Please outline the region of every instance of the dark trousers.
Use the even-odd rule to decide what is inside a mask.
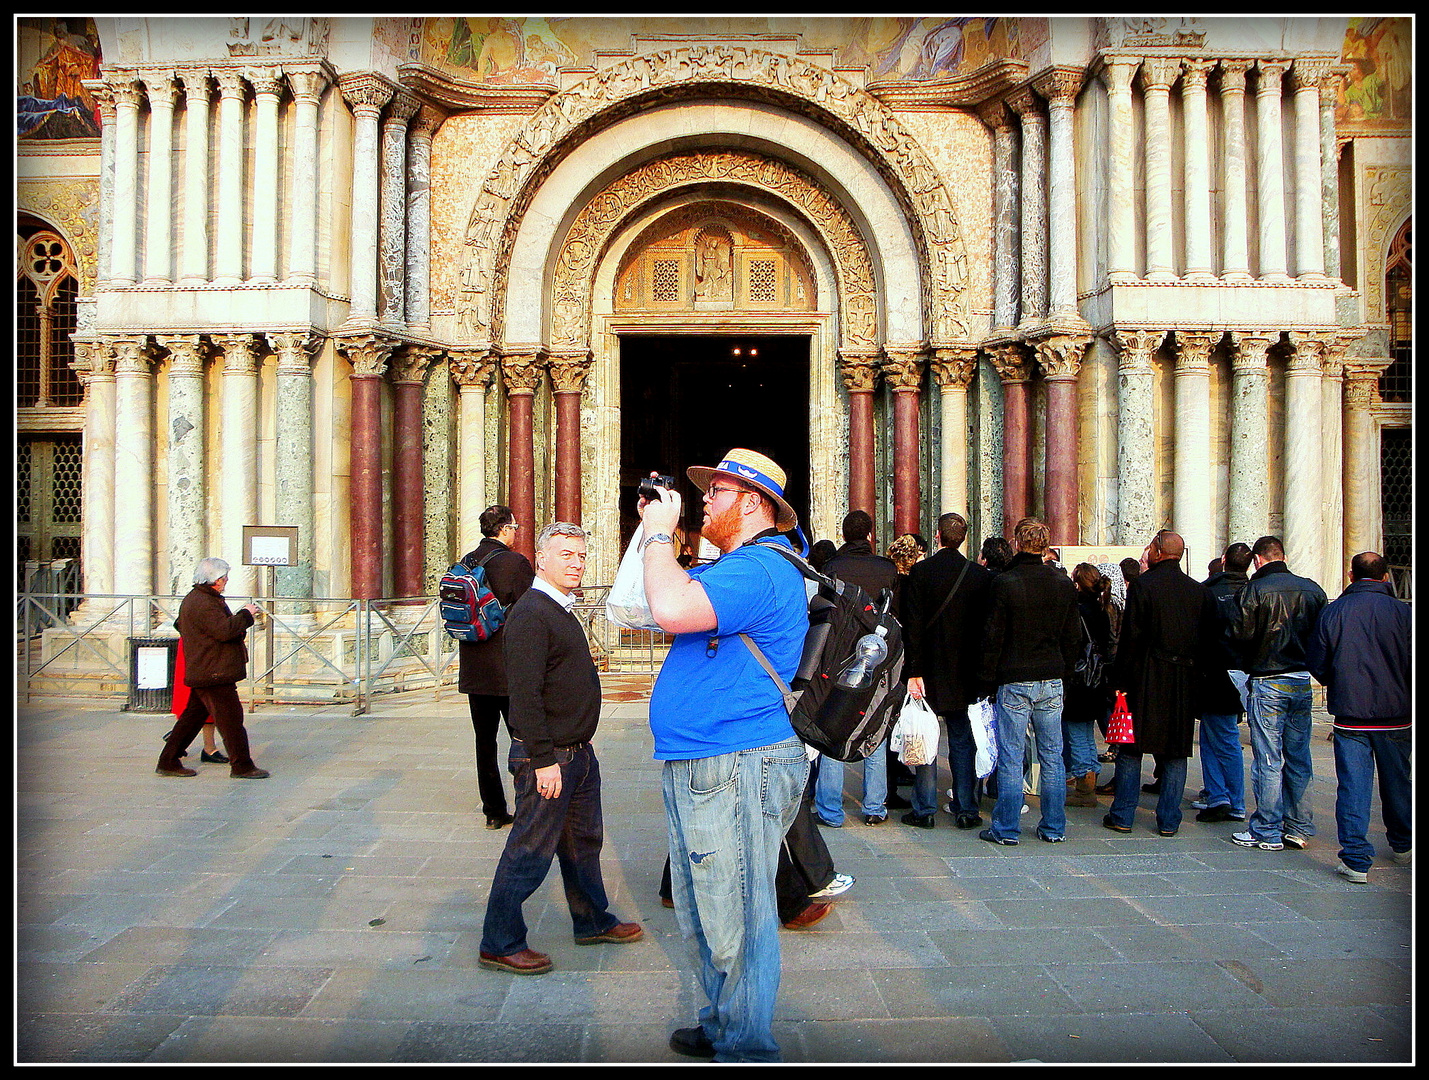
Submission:
[[[217,728],[222,739],[232,772],[243,772],[255,768],[243,719],[244,712],[235,684],[224,684],[218,686],[192,689],[188,703],[175,722],[159,759],[159,767],[169,769],[181,767],[182,756],[210,718]]]
[[[488,816],[504,816],[508,811],[498,758],[497,734],[509,714],[509,696],[470,694],[468,698],[475,739],[477,780],[483,813]]]
[[[544,799],[536,791],[535,774],[523,743],[513,738],[509,760],[515,791],[515,816],[490,890],[480,950],[499,956],[511,955],[528,947],[522,905],[544,881],[553,858],[558,859],[576,938],[599,935],[620,922],[609,911],[599,860],[603,842],[599,764],[589,743],[569,750],[556,750],[557,763],[561,766],[561,792],[556,798]]]
[[[952,782],[954,813],[956,817],[979,816],[979,806],[976,789],[977,779],[975,765],[976,748],[967,707],[943,714],[948,740],[948,759]]]

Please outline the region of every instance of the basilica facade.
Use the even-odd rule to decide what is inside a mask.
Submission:
[[[881,545],[954,509],[968,516],[973,545],[1031,513],[1048,521],[1055,545],[1142,546],[1163,526],[1184,534],[1194,575],[1229,542],[1281,534],[1291,567],[1338,593],[1349,555],[1371,548],[1408,567],[1412,221],[1410,19],[1242,18],[174,18],[20,19],[18,186],[20,559],[78,561],[85,594],[179,594],[203,555],[228,558],[236,596],[258,584],[240,558],[244,525],[296,526],[297,560],[277,573],[283,597],[426,596],[448,563],[478,542],[478,514],[495,501],[514,507],[526,546],[545,520],[577,521],[592,531],[590,582],[610,581],[632,527],[637,478],[714,462],[734,444],[761,450],[783,465],[808,538],[833,537],[849,508],[871,511]]]

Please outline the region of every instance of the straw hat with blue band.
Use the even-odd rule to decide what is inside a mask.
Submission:
[[[793,531],[802,546],[807,546],[798,525],[797,515],[784,498],[787,475],[772,459],[751,450],[736,448],[729,451],[716,467],[694,466],[687,468],[687,476],[702,492],[706,491],[716,475],[726,475],[768,496],[777,506],[776,527],[780,532]]]

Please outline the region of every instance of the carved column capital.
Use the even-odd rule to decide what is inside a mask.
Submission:
[[[74,341],[75,360],[68,364],[80,379],[87,393],[90,381],[97,378],[112,378],[114,371],[114,362],[112,354],[107,346],[98,341]]]
[[[283,71],[286,76],[295,101],[315,104],[319,103],[323,92],[328,83],[328,78],[322,70],[317,68],[304,68],[296,69],[284,67]]]
[[[266,335],[270,348],[278,357],[277,375],[305,375],[311,373],[311,359],[324,340],[321,334],[310,331],[300,330],[296,331],[270,333]]]
[[[1320,101],[1322,109],[1328,107],[1333,108],[1337,106],[1339,93],[1341,84],[1349,77],[1349,65],[1331,65],[1324,79],[1319,83]]]
[[[169,352],[170,376],[178,376],[202,377],[204,370],[204,361],[208,350],[202,337],[198,334],[161,336],[156,338],[157,342]]]
[[[1220,85],[1222,94],[1230,92],[1245,92],[1247,72],[1255,65],[1251,60],[1221,60],[1220,65]]]
[[[400,126],[404,127],[416,116],[422,105],[421,101],[410,94],[403,91],[397,91],[393,96],[388,108],[383,122],[385,126]]]
[[[1232,364],[1233,374],[1237,376],[1252,376],[1265,375],[1267,371],[1267,358],[1268,350],[1279,341],[1279,333],[1231,332],[1231,340],[1235,348]]]
[[[177,93],[175,74],[171,69],[162,71],[146,71],[141,73],[140,80],[151,108],[173,109]]]
[[[389,358],[399,342],[383,335],[368,333],[334,339],[339,350],[353,364],[353,378],[380,377],[385,373]]]
[[[1328,58],[1305,58],[1301,57],[1294,60],[1290,78],[1290,86],[1293,93],[1311,90],[1318,92],[1323,83],[1327,81],[1335,62]]]
[[[415,116],[412,120],[409,129],[412,138],[430,141],[447,117],[447,113],[427,104],[421,104]]]
[[[986,347],[984,350],[1003,384],[1026,382],[1031,379],[1033,370],[1033,361],[1027,346],[1016,342],[1008,342]]]
[[[1294,349],[1287,368],[1287,375],[1295,375],[1322,374],[1322,361],[1329,344],[1328,338],[1319,335],[1313,336],[1300,332],[1289,332],[1289,337]]]
[[[255,97],[264,96],[281,97],[283,90],[283,76],[280,68],[251,68],[245,70],[245,76],[253,88]]]
[[[1039,74],[1031,84],[1036,91],[1052,103],[1072,102],[1081,88],[1085,73],[1081,67],[1056,67]]]
[[[353,109],[355,113],[369,113],[375,117],[392,98],[395,88],[379,75],[374,72],[351,72],[339,76],[338,85],[343,98]]]
[[[925,365],[925,352],[920,345],[902,346],[885,346],[883,358],[880,365],[886,383],[893,392],[917,392],[921,387]]]
[[[1167,331],[1161,330],[1139,330],[1129,331],[1119,330],[1114,332],[1113,337],[1120,351],[1119,370],[1120,374],[1150,374],[1154,369],[1154,358],[1158,349],[1166,337]]]
[[[492,384],[496,366],[496,355],[485,349],[451,349],[449,353],[449,369],[452,379],[460,389],[475,387],[485,390]]]
[[[239,101],[245,100],[247,91],[246,82],[241,72],[231,70],[220,70],[213,73],[222,99],[235,99]]]
[[[1181,62],[1180,58],[1164,57],[1150,57],[1143,60],[1141,71],[1144,87],[1148,90],[1168,90],[1177,80],[1181,72]]]
[[[116,114],[113,88],[107,79],[81,80],[81,85],[85,87],[95,99],[100,111],[103,129],[106,129],[106,137],[108,137],[107,129],[112,128]]]
[[[979,119],[985,126],[994,131],[1009,130],[1012,125],[1012,117],[1005,102],[999,99],[979,105],[976,111]]]
[[[1282,79],[1285,73],[1289,70],[1291,65],[1288,60],[1262,60],[1257,62],[1258,80],[1256,91],[1257,96],[1280,95],[1282,88]]]
[[[1028,85],[1014,91],[1005,99],[1008,106],[1024,120],[1030,117],[1041,118],[1041,99],[1033,90],[1032,86]]]
[[[223,351],[225,359],[224,374],[256,375],[260,348],[258,336],[250,333],[226,335],[209,335],[213,345]]]
[[[1109,94],[1129,94],[1136,74],[1141,64],[1140,58],[1130,57],[1112,57],[1105,61],[1102,74]]]
[[[106,344],[113,354],[115,376],[151,376],[153,366],[153,357],[147,336],[137,337],[118,337],[107,339]]]
[[[111,77],[108,83],[109,92],[116,108],[123,107],[137,109],[142,105],[144,97],[142,84],[136,79],[132,73],[123,73]]]
[[[1205,90],[1210,72],[1216,67],[1216,61],[1204,59],[1188,59],[1183,62],[1183,92],[1187,89]]]
[[[394,384],[422,384],[425,380],[426,371],[443,353],[440,347],[418,344],[402,344],[395,349],[391,359],[389,370],[390,381]]]
[[[546,366],[544,353],[536,348],[525,348],[503,352],[501,356],[501,373],[509,395],[527,394],[533,395],[540,386],[543,372]]]
[[[838,350],[838,357],[840,374],[846,389],[850,393],[872,393],[876,387],[879,370],[877,351],[849,350]]]
[[[582,393],[593,365],[593,353],[589,350],[554,352],[549,357],[548,365],[554,394],[578,394]]]
[[[941,388],[955,387],[966,390],[976,373],[978,361],[978,347],[970,343],[965,345],[939,346],[933,349],[929,365],[935,382]]]
[[[206,68],[194,68],[192,69],[179,69],[176,73],[176,77],[183,87],[187,102],[191,104],[207,104],[211,98],[213,90],[213,83],[210,71]]]
[[[1175,335],[1178,348],[1175,365],[1175,375],[1208,375],[1210,370],[1210,353],[1223,335],[1219,332],[1209,333],[1176,331]]]
[[[1038,363],[1047,381],[1075,381],[1078,375],[1085,350],[1090,341],[1088,337],[1058,334],[1038,341],[1036,345]]]

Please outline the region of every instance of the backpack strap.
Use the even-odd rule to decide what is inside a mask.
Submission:
[[[792,714],[798,700],[798,695],[788,686],[750,636],[746,633],[741,632],[739,636],[764,670],[774,681],[780,690],[787,710]]]

